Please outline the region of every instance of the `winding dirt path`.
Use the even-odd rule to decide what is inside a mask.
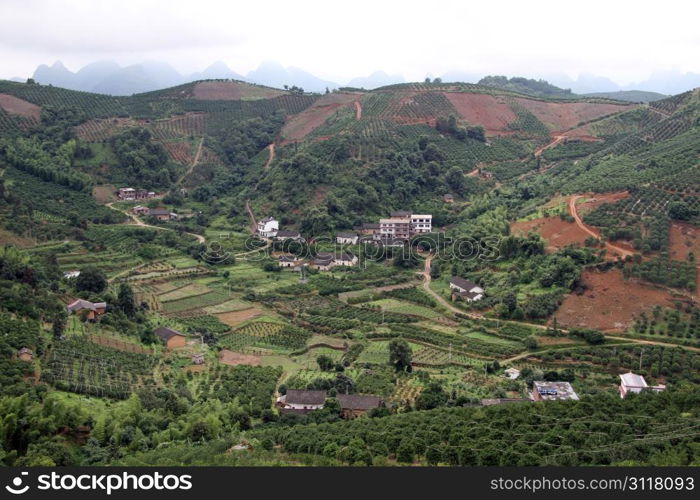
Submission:
[[[354,100],[354,104],[356,112],[356,119],[357,121],[361,120],[362,114],[362,106],[358,99],[355,102]]]
[[[186,172],[177,180],[176,184],[177,186],[181,185],[185,178],[189,176],[197,165],[202,152],[204,137],[202,137],[200,141],[196,151],[195,156],[191,164],[188,168]]]
[[[264,169],[268,169],[273,161],[274,161],[275,155],[275,145],[276,144],[272,143],[267,146],[267,147],[269,154],[268,159],[265,165],[264,164]]]
[[[569,201],[569,210],[570,214],[575,220],[578,227],[591,236],[595,238],[600,238],[600,234],[596,231],[585,224],[578,214],[576,204],[577,200],[583,197],[582,195],[573,195]],[[609,251],[618,253],[623,257],[634,255],[634,252],[625,249],[612,244],[606,241],[605,246]]]
[[[554,147],[563,141],[567,139],[567,136],[563,135],[553,136],[554,140],[546,145],[539,148],[534,151],[533,155],[538,158],[544,151],[553,147]]]
[[[252,234],[256,234],[257,232],[257,222],[254,214],[251,207],[250,206],[250,200],[246,200],[245,204],[245,208],[251,221],[251,224],[250,229]]]
[[[134,214],[128,211],[124,211],[117,208],[113,206],[113,201],[104,205],[111,209],[117,211],[126,215],[131,219],[132,223],[131,225],[150,228],[158,230],[171,231],[176,231],[171,228],[158,226],[145,223],[138,217]],[[203,244],[207,242],[204,236],[199,234],[186,232],[185,234],[195,237],[199,243]]]

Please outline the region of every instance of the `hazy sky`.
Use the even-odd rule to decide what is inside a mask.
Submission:
[[[640,1],[592,0],[578,2],[566,1],[487,0],[351,1],[258,0],[236,1],[188,0],[0,0],[0,78],[30,76],[38,64],[60,60],[73,71],[94,60],[113,59],[122,64],[163,59],[182,72],[198,71],[219,59],[243,75],[264,60],[276,60],[287,66],[297,66],[325,78],[341,82],[379,69],[415,80],[452,70],[530,76],[562,71],[572,76],[585,72],[608,76],[622,85],[647,78],[652,71],[673,69],[700,72],[700,2],[689,0]]]

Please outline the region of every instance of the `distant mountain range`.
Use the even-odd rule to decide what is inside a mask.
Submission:
[[[100,61],[88,64],[76,72],[69,71],[59,60],[50,66],[41,64],[35,71],[33,77],[36,82],[77,90],[117,95],[128,95],[165,88],[197,80],[212,79],[235,79],[279,88],[295,85],[309,91],[322,92],[327,88],[332,89],[344,86],[369,89],[405,82],[405,78],[399,74],[389,75],[381,70],[364,77],[357,77],[344,84],[323,79],[297,67],[286,67],[275,61],[266,61],[245,75],[239,74],[220,61],[216,62],[200,72],[184,75],[165,62],[149,61],[123,67],[113,61]],[[620,93],[615,97],[612,93],[623,91],[640,91],[668,95],[677,94],[700,86],[700,74],[675,71],[654,72],[649,79],[635,84],[620,86],[608,78],[589,74],[581,74],[575,80],[563,73],[546,74],[541,77],[551,84],[576,94],[604,93],[608,96],[628,100],[654,101],[654,94],[640,94]],[[475,83],[489,75],[452,71],[440,76],[445,83],[457,81]]]

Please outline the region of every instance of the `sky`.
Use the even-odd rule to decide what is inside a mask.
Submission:
[[[265,60],[276,60],[286,66],[297,66],[320,77],[341,82],[379,70],[402,75],[408,80],[421,80],[428,74],[435,76],[451,71],[526,76],[565,73],[574,78],[584,72],[608,77],[622,85],[644,80],[654,71],[675,70],[700,73],[700,30],[698,26],[700,3],[687,0],[645,1],[591,0],[584,2],[557,1],[419,0],[287,1],[139,0],[0,0],[0,78],[29,77],[39,64],[60,60],[73,72],[91,61],[110,59],[123,65],[152,60],[166,61],[182,73],[198,72],[219,59],[243,75]]]

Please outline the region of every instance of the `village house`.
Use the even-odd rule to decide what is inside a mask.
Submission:
[[[448,193],[443,196],[444,203],[453,203],[454,201],[454,196],[451,194]]]
[[[278,397],[276,403],[282,413],[298,413],[302,414],[323,408],[326,400],[326,391],[320,390],[300,390],[288,389],[285,395]]]
[[[133,214],[138,215],[148,215],[149,213],[149,208],[144,206],[138,205],[134,207],[131,210]]]
[[[20,360],[27,362],[31,362],[33,359],[33,352],[29,349],[25,347],[22,347],[18,352],[18,356]]]
[[[318,254],[316,258],[313,262],[311,266],[321,271],[329,271],[333,266],[334,262],[334,258],[332,254],[325,253],[323,254]]]
[[[355,228],[360,234],[372,236],[379,233],[380,227],[380,223],[364,223],[359,228]]]
[[[274,239],[279,240],[283,240],[290,239],[296,241],[302,241],[303,239],[300,233],[296,231],[284,230],[278,230],[274,236]]]
[[[578,400],[579,398],[569,382],[563,382],[559,381],[555,382],[539,381],[534,381],[531,396],[533,401],[569,400]]]
[[[97,316],[104,314],[106,312],[107,304],[103,302],[94,303],[83,299],[78,299],[67,305],[67,310],[69,314],[74,313],[79,314],[83,311],[87,311],[86,316],[87,320],[95,320]]]
[[[282,413],[306,414],[312,411],[319,410],[324,407],[327,395],[325,390],[296,390],[288,389],[286,394],[278,397],[276,403]],[[370,395],[346,394],[338,394],[337,398],[341,408],[341,416],[349,419],[358,417],[365,414],[372,409],[381,407],[385,404],[381,397]]]
[[[118,192],[118,198],[123,201],[134,201],[136,198],[136,190],[132,188],[120,188]]]
[[[257,232],[260,237],[265,238],[272,238],[276,236],[279,229],[279,221],[270,216],[257,222]]]
[[[456,300],[458,297],[468,302],[472,302],[480,300],[483,298],[484,290],[473,282],[469,280],[459,277],[452,277],[449,283],[449,286],[452,291],[452,300]]]
[[[177,219],[177,214],[169,211],[167,208],[161,207],[157,207],[159,208],[149,209],[148,216],[153,217],[160,221],[168,221]]]
[[[67,271],[63,273],[63,277],[66,279],[71,279],[76,278],[80,275],[80,271],[78,270],[74,270],[70,271]]]
[[[279,256],[278,261],[279,266],[283,268],[293,268],[298,266],[302,264],[303,260],[299,259],[297,256],[290,254],[284,255]]]
[[[175,348],[184,347],[186,343],[186,339],[185,335],[178,331],[167,327],[160,327],[153,331],[155,335],[164,341],[168,350],[171,350]]]
[[[346,394],[338,394],[337,397],[341,407],[341,415],[343,418],[350,419],[364,415],[371,410],[383,406],[384,402],[380,397],[372,395]]]
[[[418,234],[430,233],[432,230],[432,215],[426,214],[413,214],[407,211],[396,211],[391,213],[389,218],[384,218],[379,221],[380,228],[379,233],[375,233],[375,238],[383,240],[386,239],[398,239],[407,240]]]
[[[493,178],[494,175],[493,172],[485,170],[481,169],[483,170],[480,170],[480,176],[485,179],[489,179]]]
[[[504,373],[506,377],[512,380],[517,380],[520,376],[520,371],[517,369],[512,367],[505,370]]]
[[[155,192],[145,190],[145,189],[124,188],[120,188],[118,192],[118,198],[122,201],[132,201],[152,199],[156,196]]]
[[[333,260],[333,266],[345,266],[349,267],[354,266],[358,263],[358,258],[354,255],[343,253],[339,253],[334,255]]]
[[[631,393],[638,394],[645,391],[660,392],[664,391],[667,387],[665,385],[649,386],[643,376],[630,372],[620,375],[621,382],[619,387],[620,397],[624,399]]]
[[[359,238],[359,236],[357,233],[351,232],[340,232],[336,234],[336,243],[343,244],[357,245]]]

